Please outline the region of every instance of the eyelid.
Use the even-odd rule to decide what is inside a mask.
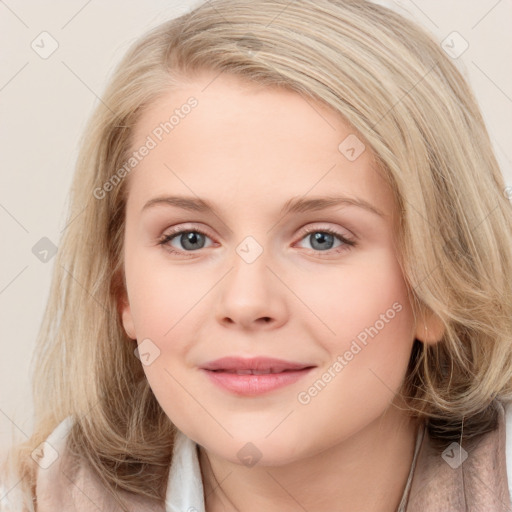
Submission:
[[[300,233],[300,238],[303,238],[305,235],[316,232],[328,232],[341,238],[355,243],[357,237],[347,230],[345,228],[345,233],[341,232],[341,228],[335,228],[325,225],[319,225],[314,223],[313,222],[314,226],[308,225],[303,228]]]

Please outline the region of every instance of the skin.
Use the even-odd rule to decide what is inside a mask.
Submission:
[[[155,396],[172,422],[199,445],[207,512],[228,511],[395,511],[401,498],[412,459],[418,425],[400,408],[397,393],[404,378],[414,339],[433,344],[443,335],[435,317],[414,318],[394,242],[398,218],[392,192],[376,167],[369,147],[354,161],[349,161],[337,148],[346,137],[356,132],[334,112],[291,91],[257,87],[228,75],[215,76],[204,71],[159,99],[144,112],[135,130],[134,148],[139,147],[159,124],[193,95],[199,103],[141,162],[129,176],[124,249],[126,290],[121,306],[123,324],[128,335],[140,343],[148,337],[161,354],[144,369]],[[316,365],[312,373],[294,384],[254,397],[240,397],[215,386],[198,368],[201,364],[228,355],[273,357]],[[402,308],[307,405],[296,398],[324,374],[362,331],[374,324],[396,302]],[[338,205],[327,209],[280,216],[280,209],[290,198],[334,195],[362,198],[382,212],[381,216],[354,205]],[[185,210],[165,203],[142,209],[153,198],[172,195],[199,197],[214,205],[218,214]],[[174,227],[206,230],[207,237],[196,239],[193,251],[185,247],[179,234],[165,246],[158,243]],[[319,248],[303,228],[322,232],[327,227],[358,243],[349,247],[335,237]],[[253,237],[264,251],[253,263],[247,263],[235,250],[247,236]],[[262,454],[257,464],[248,468],[236,453],[250,441]]]

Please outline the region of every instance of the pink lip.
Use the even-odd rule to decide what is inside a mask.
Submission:
[[[256,395],[264,393],[292,384],[307,374],[314,367],[312,365],[264,357],[253,358],[225,357],[205,364],[200,368],[210,379],[215,384],[237,395]],[[250,371],[265,372],[260,374],[237,374],[236,371]]]

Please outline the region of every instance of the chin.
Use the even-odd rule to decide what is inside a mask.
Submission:
[[[201,444],[207,451],[233,463],[243,466],[251,467],[255,465],[262,466],[282,466],[294,462],[302,457],[303,440],[302,436],[284,431],[280,433],[275,432],[267,436],[273,429],[266,426],[262,430],[251,428],[238,430],[235,438],[221,442],[218,437]]]

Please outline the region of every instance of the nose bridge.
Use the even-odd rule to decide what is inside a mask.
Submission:
[[[252,236],[246,236],[235,248],[235,252],[231,262],[232,270],[228,279],[228,286],[242,297],[251,297],[255,299],[259,296],[266,293],[271,285],[269,282],[270,273],[267,267],[271,263],[269,260],[271,256],[270,251],[259,242]]]
[[[257,260],[261,260],[262,255],[265,254],[265,257],[262,259],[266,259],[268,252],[268,244],[266,240],[260,243],[262,235],[258,235],[259,241],[252,235],[248,235],[239,243],[235,250],[236,253],[241,260],[248,265],[254,264]],[[264,249],[263,244],[264,243],[266,244],[267,250]]]
[[[284,298],[278,289],[279,285],[275,277],[268,267],[272,267],[271,258],[271,251],[266,249],[254,236],[247,236],[235,247],[235,251],[230,261],[230,271],[222,282],[220,295],[217,306],[217,312],[220,320],[230,319],[234,323],[238,323],[246,326],[264,317],[266,323],[270,319],[275,321],[281,319],[284,313]]]

